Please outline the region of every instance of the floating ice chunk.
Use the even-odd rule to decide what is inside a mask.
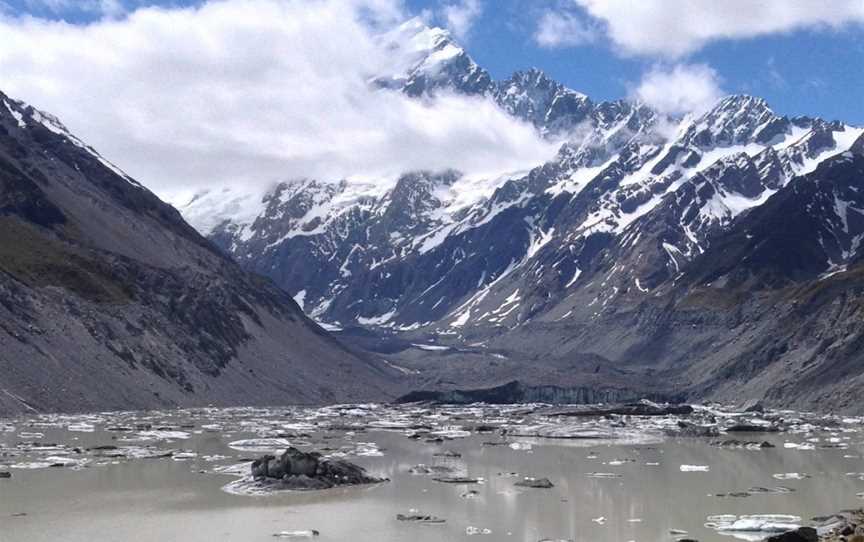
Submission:
[[[806,442],[804,443],[799,443],[787,442],[783,444],[785,449],[795,449],[804,451],[811,450],[815,450],[815,444]]]
[[[369,422],[368,427],[376,429],[403,430],[409,429],[417,423],[413,420],[409,419],[394,419],[390,420],[377,420]]]
[[[611,473],[596,472],[586,473],[586,477],[593,478],[621,478],[622,476],[621,474]]]
[[[197,452],[187,451],[178,451],[173,454],[172,458],[176,461],[182,461],[197,458],[198,456]]]
[[[215,454],[213,455],[206,455],[202,456],[202,459],[207,462],[214,462],[229,459],[229,457],[223,455]]]
[[[380,457],[384,455],[376,443],[372,442],[356,442],[356,448],[355,455],[359,456],[370,457]]]
[[[52,463],[43,461],[38,461],[36,462],[26,462],[18,463],[10,465],[10,468],[15,469],[29,470],[40,469],[51,467]]]
[[[780,533],[794,530],[800,527],[801,518],[798,516],[782,514],[765,514],[761,515],[744,515],[740,516],[724,515],[708,516],[704,527],[712,529],[721,534],[750,533]],[[756,541],[762,538],[755,538]]]
[[[190,433],[182,431],[172,430],[152,430],[148,431],[141,431],[136,434],[137,438],[129,440],[185,440],[191,437]]]
[[[212,472],[216,474],[222,474],[241,477],[245,477],[250,472],[250,462],[244,462],[235,464],[216,467]]]
[[[239,451],[264,453],[271,452],[281,452],[291,446],[291,442],[285,439],[279,438],[261,438],[259,439],[248,439],[233,441],[227,445],[231,448]]]
[[[150,447],[144,447],[127,446],[114,449],[99,450],[96,456],[99,457],[125,459],[148,459],[172,457],[175,451],[168,449],[162,449]]]
[[[441,429],[430,432],[431,435],[440,436],[446,438],[452,439],[459,438],[465,438],[471,436],[471,432],[463,429],[457,425],[453,427],[444,427]]]
[[[794,489],[782,486],[772,487],[768,488],[762,487],[752,487],[748,489],[747,493],[751,495],[760,494],[788,494],[797,491]]]
[[[778,480],[800,480],[810,478],[810,474],[793,472],[791,473],[782,473],[774,474],[773,477]]]
[[[91,424],[85,423],[78,423],[76,424],[71,424],[67,426],[67,430],[71,432],[95,432],[95,426]]]
[[[53,467],[57,466],[70,467],[74,469],[78,469],[82,468],[88,464],[90,460],[86,458],[74,458],[66,456],[49,456],[44,458],[44,461],[49,463],[49,466]]]
[[[320,533],[316,530],[297,530],[295,531],[282,531],[274,534],[273,536],[279,538],[312,538],[320,535]]]
[[[694,465],[681,465],[679,468],[681,472],[710,472],[710,466]]]

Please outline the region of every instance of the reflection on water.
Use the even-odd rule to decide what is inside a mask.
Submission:
[[[863,504],[862,419],[801,417],[789,412],[758,415],[783,427],[782,433],[721,434],[720,438],[672,438],[678,417],[555,418],[543,415],[537,406],[427,408],[362,405],[319,409],[201,409],[176,412],[126,413],[83,416],[46,416],[0,421],[0,472],[11,472],[12,478],[0,478],[0,540],[7,542],[123,540],[236,541],[272,540],[274,534],[309,535],[317,529],[319,541],[390,541],[493,540],[670,541],[685,537],[706,541],[761,540],[766,530]],[[248,472],[247,460],[290,445],[348,459],[392,481],[372,486],[254,496],[224,490]],[[689,419],[725,427],[741,416],[701,410]],[[525,478],[549,478],[552,488],[518,487]],[[397,520],[397,514],[442,518],[446,522]],[[441,483],[434,478],[476,478],[477,483]],[[743,442],[715,443],[734,438]]]

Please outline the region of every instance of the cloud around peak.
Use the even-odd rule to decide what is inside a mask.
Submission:
[[[444,5],[441,9],[441,17],[445,25],[455,38],[459,40],[466,40],[472,28],[475,23],[483,13],[484,6],[481,0],[460,0],[458,1]]]
[[[407,170],[455,168],[471,174],[493,175],[542,163],[555,154],[555,147],[539,137],[532,127],[514,120],[485,99],[443,94],[434,100],[413,100],[397,92],[375,89],[368,81],[405,59],[392,58],[400,50],[382,46],[379,34],[407,18],[398,0],[225,0],[182,9],[145,8],[116,19],[106,18],[84,25],[0,15],[0,90],[57,115],[75,133],[148,186],[164,196],[224,186],[260,189],[275,181],[298,177],[336,179],[348,177],[391,178]]]
[[[645,103],[663,113],[674,115],[689,113],[702,113],[718,102],[721,97],[725,94],[721,88],[721,79],[715,70],[704,64],[679,64],[672,66],[655,65],[645,74],[637,86],[631,90],[630,97]]]

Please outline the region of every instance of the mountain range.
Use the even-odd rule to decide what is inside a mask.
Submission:
[[[486,98],[560,148],[554,159],[528,170],[487,179],[453,170],[405,172],[394,180],[286,179],[261,196],[236,190],[206,190],[175,210],[75,136],[53,116],[0,93],[0,412],[126,409],[200,405],[250,405],[392,400],[398,396],[562,402],[608,402],[644,398],[675,401],[761,399],[776,406],[862,412],[855,393],[864,382],[864,130],[838,121],[778,115],[758,96],[730,95],[702,113],[675,117],[634,101],[596,101],[532,69],[497,82],[444,31],[413,20],[380,37],[389,48],[405,52],[392,72],[369,78],[369,86],[425,101],[444,93]]]
[[[853,410],[862,372],[860,281],[864,219],[861,128],[817,118],[780,116],[758,96],[728,95],[704,113],[675,117],[631,101],[597,102],[533,69],[496,82],[444,31],[412,21],[384,37],[410,53],[400,71],[373,78],[370,83],[423,100],[448,92],[486,98],[561,146],[556,158],[531,170],[497,178],[477,178],[454,171],[408,171],[395,180],[366,184],[340,179],[293,179],[280,183],[243,214],[230,212],[238,196],[230,192],[203,192],[180,211],[244,268],[271,278],[323,326],[414,374],[412,387],[425,391],[492,387],[515,381],[533,397],[545,400],[619,400],[643,396],[735,400],[757,397],[776,404]]]

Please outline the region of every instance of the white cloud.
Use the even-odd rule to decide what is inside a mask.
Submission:
[[[71,130],[159,194],[169,198],[182,191],[225,186],[259,188],[274,181],[303,176],[330,179],[351,177],[391,179],[406,170],[456,168],[471,174],[495,174],[538,164],[554,155],[555,147],[539,138],[533,128],[512,119],[486,100],[444,95],[432,102],[411,100],[398,92],[375,90],[366,82],[397,63],[394,50],[382,46],[376,35],[404,18],[399,0],[228,0],[185,9],[140,9],[119,20],[106,19],[83,26],[25,18],[0,17],[0,90],[59,116]]]
[[[631,93],[631,97],[646,103],[664,113],[679,114],[694,112],[703,112],[711,107],[724,95],[717,72],[707,65],[701,64],[686,65],[680,64],[672,67],[655,66],[645,74],[638,86]]]
[[[845,25],[864,23],[864,1],[860,0],[730,0],[715,1],[680,0],[574,0],[591,15],[606,24],[609,36],[625,53],[679,57],[695,51],[712,42],[727,39],[741,39],[808,28],[839,28]]]
[[[480,0],[461,0],[461,1],[444,6],[442,10],[442,16],[448,30],[452,33],[454,37],[460,40],[466,39],[472,27],[483,11],[483,6]]]
[[[596,38],[596,31],[572,13],[562,11],[546,10],[539,19],[537,29],[534,35],[534,39],[539,46],[549,48],[570,47],[593,42]]]

